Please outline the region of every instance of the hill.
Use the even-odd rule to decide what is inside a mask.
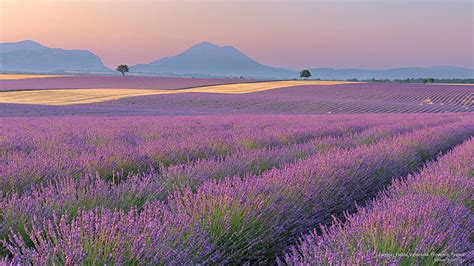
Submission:
[[[405,67],[382,70],[352,69],[317,68],[310,69],[313,76],[323,79],[343,79],[343,80],[355,78],[361,80],[376,78],[374,79],[390,79],[423,78],[432,77],[430,78],[445,79],[451,79],[455,78],[462,79],[474,78],[474,70],[466,68],[449,66],[438,66],[436,67],[427,68],[417,67]]]
[[[257,62],[237,49],[231,46],[220,46],[207,42],[202,42],[195,45],[178,55],[162,58],[149,64],[139,64],[131,67],[131,72],[149,73],[206,76],[238,76],[276,78],[292,78],[297,77],[297,73],[284,69],[267,66]]]
[[[76,71],[92,72],[97,71],[102,72],[110,70],[104,66],[100,58],[91,52],[86,50],[68,50],[57,48],[50,48],[34,41],[27,40],[25,41],[4,43],[0,43],[0,71],[5,72],[36,72],[40,73],[53,72]]]
[[[180,54],[159,59],[148,64],[138,64],[130,67],[131,74],[143,75],[148,74],[166,76],[211,77],[236,77],[243,76],[247,78],[280,79],[291,79],[299,77],[299,71],[273,67],[259,63],[233,46],[219,46],[205,41],[194,45]],[[87,50],[67,50],[59,48],[50,48],[34,41],[27,40],[18,42],[0,43],[0,72],[16,73],[20,72],[31,73],[49,73],[54,72],[59,73],[82,74],[86,73],[97,74],[109,74],[113,72],[104,65],[98,56]],[[353,68],[345,69],[323,68],[311,68],[312,79],[335,80],[344,80],[356,78],[360,80],[377,79],[433,78],[438,79],[474,79],[474,69],[450,66],[438,66],[436,67],[404,67],[388,69],[363,69]]]

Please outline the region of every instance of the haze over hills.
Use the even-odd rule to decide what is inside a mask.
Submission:
[[[231,46],[220,46],[207,42],[202,42],[193,46],[187,50],[175,56],[166,57],[155,61],[149,64],[139,64],[132,67],[130,71],[144,73],[167,74],[194,75],[223,76],[241,76],[279,78],[295,78],[299,76],[298,71],[272,67],[260,64],[237,49]],[[345,69],[321,68],[314,68],[310,70],[314,78],[329,79],[369,79],[373,78],[380,79],[397,79],[430,77],[435,78],[474,78],[474,70],[460,67],[442,66],[437,67],[427,68],[416,67],[396,68],[385,70]]]
[[[183,52],[175,56],[166,57],[155,61],[149,64],[139,64],[131,67],[131,71],[135,72],[150,73],[162,73],[187,75],[237,76],[267,77],[278,78],[290,78],[295,76],[294,72],[284,69],[264,65],[257,62],[246,55],[237,49],[231,46],[220,46],[207,42],[202,42],[195,45]]]
[[[138,64],[130,67],[131,73],[173,76],[183,76],[236,77],[242,76],[246,77],[259,78],[290,79],[299,77],[299,71],[267,66],[256,61],[232,46],[220,46],[207,42],[201,42],[177,55],[162,58],[148,64]],[[6,43],[0,43],[0,72],[35,72],[39,73],[62,72],[102,73],[109,74],[113,72],[104,65],[99,57],[87,50],[68,50],[47,47],[36,42],[27,40],[18,42]],[[369,79],[391,79],[424,78],[428,77],[441,79],[458,78],[474,78],[474,70],[466,68],[449,66],[440,66],[431,68],[415,67],[405,67],[382,70],[318,68],[311,68],[312,78],[344,80],[356,78],[360,80]]]
[[[474,78],[474,70],[466,68],[449,66],[438,66],[429,68],[417,67],[404,67],[381,70],[353,69],[316,68],[310,70],[313,76],[326,79],[350,79],[355,78],[360,80],[367,79],[395,79],[418,78],[426,78],[428,77],[442,79],[457,79]]]
[[[50,48],[31,40],[6,43],[0,43],[0,71],[5,71],[12,72],[16,71],[21,72],[50,72],[73,71],[111,71],[104,66],[100,58],[91,52],[86,50],[68,50],[57,48]]]

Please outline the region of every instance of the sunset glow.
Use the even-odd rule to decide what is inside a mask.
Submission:
[[[176,54],[196,43],[206,40],[217,44],[235,46],[259,62],[280,67],[333,67],[384,68],[404,66],[424,66],[449,65],[473,67],[473,7],[471,1],[394,1],[257,1],[131,1],[87,0],[83,1],[49,0],[0,0],[0,42],[10,42],[28,39],[37,41],[47,46],[69,49],[87,49],[100,56],[107,66],[113,67],[121,63],[129,64],[148,63],[162,57]]]

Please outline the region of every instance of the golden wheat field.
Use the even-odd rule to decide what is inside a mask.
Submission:
[[[0,80],[10,80],[23,79],[42,78],[61,77],[67,76],[65,75],[55,75],[37,74],[0,74]]]
[[[115,89],[107,88],[85,89],[56,89],[42,90],[20,91],[10,91],[0,92],[0,103],[27,104],[54,105],[65,105],[80,104],[95,103],[120,99],[137,96],[164,94],[191,93],[210,93],[239,94],[250,93],[280,88],[307,85],[334,85],[352,83],[350,82],[302,80],[294,81],[275,81],[248,83],[242,83],[221,85],[207,86],[186,89],[172,90],[162,90],[158,89],[154,90],[140,89]]]

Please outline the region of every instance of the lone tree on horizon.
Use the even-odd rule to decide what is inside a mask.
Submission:
[[[305,69],[300,72],[300,77],[303,78],[307,79],[307,78],[311,77],[311,74],[309,70]]]
[[[128,65],[119,65],[116,70],[120,72],[123,75],[121,76],[125,76],[125,73],[128,72],[129,72],[129,68]]]
[[[432,83],[434,83],[434,79],[432,78],[424,78],[423,80],[423,84]]]

